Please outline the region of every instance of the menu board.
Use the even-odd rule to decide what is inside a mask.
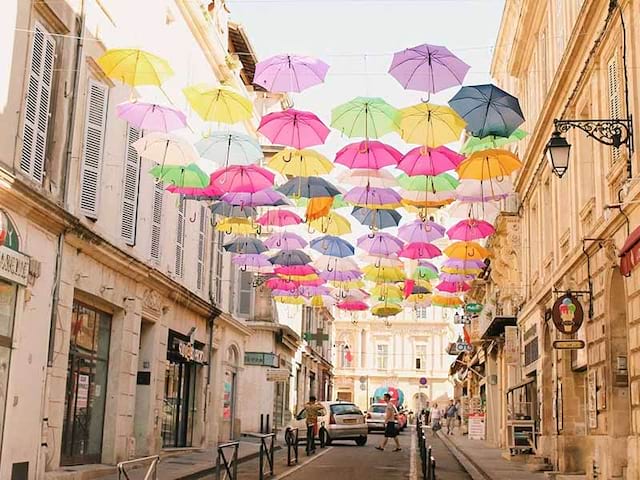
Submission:
[[[468,438],[474,440],[485,440],[485,418],[484,414],[473,414],[469,415],[468,424]]]

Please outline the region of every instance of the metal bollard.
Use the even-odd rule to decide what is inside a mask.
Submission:
[[[285,440],[287,444],[287,466],[298,465],[298,456],[299,452],[298,448],[299,442],[299,428],[288,428],[285,433]]]
[[[268,434],[263,434],[259,436],[260,440],[260,444],[259,459],[260,463],[259,468],[259,480],[264,480],[265,476],[265,472],[272,476],[274,475],[274,447],[275,433],[270,433]],[[265,458],[269,468],[268,473],[264,471],[264,462]],[[270,439],[269,443],[268,445],[266,439]]]
[[[216,479],[219,480],[223,478],[226,480],[237,480],[237,466],[239,442],[235,442],[231,442],[219,445],[217,449],[216,470]],[[225,449],[232,449],[233,452],[230,458],[226,458]],[[221,475],[224,471],[224,477]]]
[[[428,480],[436,480],[436,462],[434,458],[433,457],[429,457],[431,458],[430,465],[431,463],[431,478]]]

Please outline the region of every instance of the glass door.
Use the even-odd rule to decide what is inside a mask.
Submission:
[[[162,428],[163,448],[182,447],[188,447],[192,446],[193,429],[195,405],[195,395],[196,365],[192,363],[174,363],[170,362],[167,366],[165,377],[165,394],[163,412],[163,421]]]
[[[61,464],[66,465],[100,463],[101,457],[108,366],[108,361],[111,325],[111,316],[75,301],[72,314],[71,335],[68,366],[63,430]]]

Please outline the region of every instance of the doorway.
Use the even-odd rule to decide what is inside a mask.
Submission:
[[[163,448],[188,447],[192,446],[194,417],[192,413],[195,409],[195,397],[196,365],[192,363],[170,361],[167,365],[165,373],[165,387],[163,413],[162,440]]]

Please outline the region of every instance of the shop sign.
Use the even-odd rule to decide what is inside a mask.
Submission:
[[[473,414],[468,416],[468,438],[471,440],[485,440],[485,418],[484,414]]]
[[[290,376],[290,371],[285,368],[269,368],[266,372],[266,380],[270,382],[284,382],[288,380]]]
[[[193,343],[188,343],[180,341],[178,343],[178,354],[183,358],[188,361],[199,363],[205,363],[205,356],[203,351],[194,347]]]
[[[473,352],[473,345],[469,344],[465,342],[456,342],[455,345],[455,352],[459,353],[466,352]]]
[[[518,329],[516,326],[505,326],[505,339],[504,348],[505,360],[507,364],[514,365],[519,363],[519,352]]]
[[[244,360],[244,364],[248,366],[256,366],[279,367],[279,359],[277,355],[273,353],[253,352],[245,352]]]
[[[568,334],[572,334],[577,332],[581,326],[584,318],[583,308],[577,298],[573,296],[568,292],[557,299],[552,308],[552,319],[556,327],[561,333]]]
[[[585,348],[585,342],[582,340],[555,340],[553,343],[553,348],[559,350],[579,350]]]
[[[8,280],[26,287],[29,273],[29,257],[6,246],[2,245],[0,248],[0,276]]]

